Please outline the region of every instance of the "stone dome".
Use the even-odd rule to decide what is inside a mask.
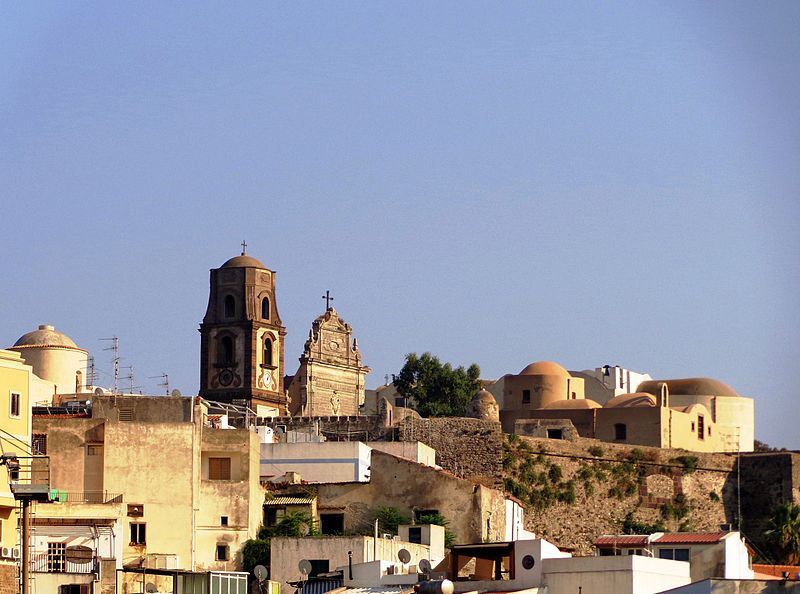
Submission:
[[[661,384],[666,382],[670,394],[675,395],[691,395],[696,396],[703,395],[720,396],[739,397],[738,393],[731,387],[723,382],[710,378],[686,378],[684,379],[654,380],[642,382],[637,389],[640,392],[644,392],[656,395],[660,394]]]
[[[257,259],[242,253],[241,255],[231,258],[224,263],[220,268],[240,268],[251,267],[265,269],[267,268]]]
[[[653,407],[657,406],[656,397],[649,393],[638,392],[632,393],[622,394],[607,401],[604,406],[606,408],[618,408],[641,407]]]
[[[552,375],[564,377],[570,377],[568,371],[563,367],[557,363],[550,361],[538,361],[530,364],[520,371],[519,375]]]
[[[14,344],[12,348],[16,349],[50,347],[56,347],[77,349],[81,350],[73,340],[66,335],[58,331],[51,325],[39,325],[37,330],[27,333],[20,337]]]
[[[602,408],[601,405],[593,400],[584,398],[579,399],[559,400],[548,404],[540,408],[539,410],[570,410],[593,409]]]
[[[499,422],[499,406],[493,395],[482,387],[476,394],[468,406],[466,413],[467,417]]]

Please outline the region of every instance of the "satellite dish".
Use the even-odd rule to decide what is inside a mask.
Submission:
[[[306,575],[310,574],[312,570],[312,566],[309,560],[303,559],[298,564],[298,568],[301,574]]]
[[[418,564],[418,568],[423,574],[427,574],[431,573],[432,569],[431,562],[427,559],[421,559]]]
[[[105,393],[104,392],[103,388],[99,387],[96,387],[94,391],[95,396],[101,396]]]
[[[403,548],[398,551],[398,559],[399,559],[401,563],[405,564],[409,563],[411,559],[411,555],[409,551],[407,549]]]
[[[253,572],[258,581],[262,582],[267,579],[268,575],[268,571],[265,566],[261,565],[254,566]]]
[[[155,593],[159,592],[157,587],[154,583],[150,582],[149,581],[146,585],[145,590],[148,593]]]
[[[171,392],[171,396],[177,398],[182,396],[182,394],[179,389],[173,389]]]

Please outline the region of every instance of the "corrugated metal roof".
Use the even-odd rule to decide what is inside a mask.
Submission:
[[[265,500],[264,505],[269,506],[301,505],[309,505],[313,503],[314,499],[308,498],[285,496],[281,496]]]
[[[646,545],[649,537],[646,535],[604,535],[597,538],[594,542],[594,546],[605,546],[628,547],[642,547]]]
[[[668,533],[655,540],[652,544],[711,544],[720,542],[729,532],[710,532],[708,533]]]
[[[399,585],[394,587],[373,587],[351,588],[346,589],[342,594],[399,594],[403,591]]]

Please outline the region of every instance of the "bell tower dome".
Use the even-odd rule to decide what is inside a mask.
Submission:
[[[275,288],[275,273],[243,250],[241,254],[228,260],[219,268],[210,270],[210,290],[207,310],[199,329],[201,337],[200,386],[199,395],[205,399],[248,406],[260,416],[278,416],[286,413],[286,399],[283,384],[285,330],[278,313]]]

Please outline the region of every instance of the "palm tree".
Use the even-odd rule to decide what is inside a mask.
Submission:
[[[770,545],[777,561],[782,564],[795,565],[800,564],[800,505],[787,502],[774,509],[768,524],[769,528],[763,534]]]

